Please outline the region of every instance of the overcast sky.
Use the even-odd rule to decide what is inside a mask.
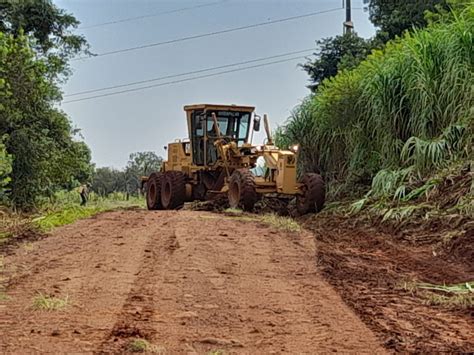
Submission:
[[[257,59],[315,47],[315,40],[341,34],[345,13],[342,7],[342,0],[157,0],[54,0],[58,6],[72,12],[81,23],[80,33],[84,34],[96,54],[165,41],[337,8],[341,10],[280,23],[138,50],[76,61],[72,61],[73,75],[64,87],[65,95],[111,86]],[[255,105],[259,114],[268,113],[273,128],[286,121],[291,111],[309,92],[307,88],[307,75],[296,65],[306,60],[297,59],[290,61],[232,73],[90,100],[61,104],[76,126],[81,128],[84,139],[91,149],[94,162],[99,166],[124,167],[131,152],[152,150],[164,156],[163,145],[177,138],[185,138],[187,133],[183,105],[198,103],[215,103]],[[366,12],[362,11],[362,0],[353,0],[353,19],[359,36],[370,37],[375,33]],[[170,13],[97,27],[93,25],[134,17],[154,15],[163,12]],[[305,55],[305,53],[218,70],[222,71]],[[151,85],[213,73],[204,73],[163,80],[146,84]],[[72,100],[104,93],[104,92],[78,96],[65,96],[64,101]],[[209,4],[201,7],[173,12],[175,10]],[[121,88],[128,89],[141,86]]]

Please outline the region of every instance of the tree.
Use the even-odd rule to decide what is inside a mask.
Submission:
[[[122,192],[128,194],[136,194],[141,185],[141,176],[148,176],[151,172],[160,170],[163,161],[164,160],[153,152],[147,151],[149,152],[138,152],[130,154],[128,163],[123,170],[119,170],[108,167],[97,168],[93,174],[92,185],[91,189],[95,192],[103,196],[107,195],[114,192]]]
[[[345,35],[328,38],[316,42],[320,48],[319,52],[314,52],[315,58],[300,66],[310,75],[310,84],[308,87],[314,92],[323,81],[325,79],[335,76],[339,70],[346,69],[351,69],[357,66],[370,52],[372,45],[370,40],[366,40],[354,34],[345,34]]]
[[[70,140],[65,143],[62,154],[55,154],[52,158],[47,167],[46,174],[49,177],[51,184],[54,188],[69,189],[73,188],[82,183],[90,182],[93,172],[93,166],[91,163],[91,152],[88,146],[83,141],[78,141]]]
[[[59,86],[69,74],[68,63],[70,58],[82,52],[87,52],[87,44],[84,38],[71,32],[79,23],[72,15],[57,7],[49,0],[2,0],[0,4],[0,136],[4,138],[5,150],[13,157],[11,177],[9,184],[9,199],[16,208],[27,209],[33,207],[38,197],[51,195],[57,189],[71,186],[88,180],[92,171],[90,151],[85,144],[74,139],[77,130],[73,129],[67,115],[53,106],[62,98]]]
[[[447,0],[370,0],[369,9],[371,22],[380,29],[377,34],[378,39],[385,43],[389,40],[401,35],[405,30],[409,30],[413,28],[421,28],[427,26],[427,21],[425,16],[427,11],[432,12],[436,11],[438,7],[447,8]]]
[[[114,192],[126,192],[126,181],[124,172],[119,170],[108,167],[102,167],[96,169],[93,175],[92,182],[91,190],[102,196],[106,196]]]
[[[156,155],[156,153],[149,151],[145,152],[138,152],[130,154],[129,160],[126,167],[125,172],[127,188],[126,191],[128,193],[135,193],[140,188],[141,184],[140,176],[148,176],[151,172],[160,170],[163,160],[164,159]]]
[[[72,33],[72,29],[76,29],[80,22],[72,15],[54,5],[51,0],[2,0],[0,3],[0,32],[13,35],[15,38],[21,36],[26,35],[30,40],[32,47],[37,54],[47,61],[49,68],[49,75],[51,79],[55,80],[62,76],[69,74],[67,63],[70,58],[82,52],[89,54],[87,42],[83,36]]]

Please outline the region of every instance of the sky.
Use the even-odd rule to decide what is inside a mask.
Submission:
[[[98,166],[124,167],[130,153],[140,151],[153,151],[165,157],[164,145],[179,138],[188,138],[183,105],[202,103],[239,104],[255,106],[258,114],[268,114],[273,129],[287,121],[291,111],[308,93],[308,76],[297,64],[306,62],[305,58],[209,77],[104,97],[74,102],[66,102],[118,90],[70,96],[80,92],[194,71],[314,48],[317,40],[342,34],[345,15],[341,0],[97,0],[54,0],[55,4],[73,14],[82,23],[76,32],[85,36],[93,53],[97,54],[218,31],[322,11],[340,9],[325,13],[253,28],[109,55],[71,61],[73,74],[64,86],[64,99],[61,107],[69,116],[74,126],[81,129],[82,136],[91,149],[93,162]],[[368,13],[362,10],[362,0],[353,0],[353,20],[356,32],[363,37],[371,37],[375,31],[368,18]],[[183,76],[125,88],[121,90],[162,83],[275,61],[312,55],[308,52],[198,74]],[[126,19],[133,17],[142,17],[134,20],[99,26],[94,25]],[[261,132],[253,138],[255,143],[261,143],[263,137]]]

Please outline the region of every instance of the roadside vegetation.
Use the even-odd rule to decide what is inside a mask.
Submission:
[[[384,221],[393,220],[400,221],[416,214],[426,217],[428,213],[457,213],[473,218],[474,200],[473,176],[474,93],[472,85],[474,81],[474,5],[452,1],[452,11],[446,10],[446,2],[435,8],[432,1],[429,9],[438,9],[437,13],[426,14],[426,28],[413,29],[377,48],[354,68],[339,68],[336,75],[326,77],[293,113],[289,120],[277,133],[279,146],[300,143],[300,171],[321,171],[329,185],[329,196],[334,201],[352,201],[349,208],[352,215],[372,211]],[[317,60],[312,65],[321,66]],[[348,203],[343,204],[347,211]]]
[[[274,213],[263,213],[259,215],[249,214],[246,213],[240,209],[232,208],[227,209],[222,212],[230,218],[240,221],[247,222],[259,222],[278,230],[286,232],[300,232],[302,229],[298,222],[294,219],[290,217],[286,216],[280,216]],[[206,216],[200,216],[203,217],[208,217]]]
[[[87,218],[102,212],[119,209],[128,208],[142,208],[144,205],[143,199],[139,196],[128,196],[123,193],[114,193],[104,197],[94,193],[89,194],[89,199],[86,206],[80,206],[80,199],[79,194],[75,191],[62,191],[55,194],[52,198],[45,201],[33,212],[25,214],[13,212],[8,210],[0,211],[0,246],[4,243],[13,241],[10,238],[29,239],[29,237],[48,232],[56,227],[72,223],[80,219]]]
[[[138,208],[143,207],[144,203],[142,198],[138,196],[127,197],[124,193],[115,193],[105,197],[93,193],[89,195],[89,203],[85,206],[80,206],[78,202],[78,197],[73,193],[63,194],[61,202],[57,202],[53,205],[48,205],[43,211],[41,215],[32,219],[32,223],[40,229],[40,231],[46,232],[56,227],[72,223],[80,219],[87,218],[102,212],[125,208]]]
[[[58,106],[62,99],[62,86],[71,74],[69,62],[76,57],[90,55],[88,43],[84,37],[73,32],[81,24],[73,15],[55,5],[51,0],[23,1],[8,0],[0,2],[0,243],[9,237],[45,231],[106,210],[139,205],[141,181],[140,177],[161,166],[162,159],[152,152],[139,152],[130,154],[128,163],[122,170],[108,167],[96,167],[91,160],[91,151],[83,140],[79,129],[73,125],[70,119]],[[87,185],[90,193],[87,206],[81,206],[77,187]]]

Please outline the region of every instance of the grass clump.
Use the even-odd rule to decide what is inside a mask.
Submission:
[[[219,349],[215,350],[212,350],[207,353],[207,355],[224,355],[227,353],[223,350]]]
[[[53,296],[46,295],[39,293],[33,300],[33,309],[37,310],[48,311],[55,311],[62,310],[68,306],[69,302],[69,297],[67,296],[64,298],[60,298]]]
[[[288,232],[301,232],[301,226],[293,219],[289,217],[279,216],[275,214],[268,214],[261,217],[261,221],[266,224],[276,229]]]
[[[164,354],[165,352],[165,348],[149,343],[147,340],[139,338],[135,338],[137,339],[132,339],[130,343],[128,345],[128,350],[132,352],[149,352],[153,353]]]
[[[23,249],[27,252],[33,251],[34,249],[35,248],[33,243],[29,242],[26,242],[22,244]]]
[[[254,217],[246,215],[230,215],[229,218],[233,220],[236,220],[244,222],[254,222],[262,220],[258,217]]]
[[[236,214],[239,215],[243,213],[243,210],[236,208],[228,208],[224,210],[224,213],[236,215]]]
[[[441,291],[447,293],[464,294],[473,293],[474,295],[474,281],[463,283],[452,285],[440,285],[425,283],[420,283],[416,285],[418,288],[436,291]]]
[[[425,299],[424,303],[428,305],[441,306],[452,308],[461,308],[466,309],[474,306],[474,294],[458,294],[451,296],[442,295],[438,294],[431,294],[426,296],[425,295]]]
[[[450,285],[440,285],[425,283],[408,282],[404,284],[402,288],[414,294],[418,294],[423,299],[423,303],[427,305],[433,305],[451,308],[468,308],[474,306],[474,281]]]

